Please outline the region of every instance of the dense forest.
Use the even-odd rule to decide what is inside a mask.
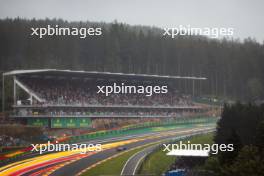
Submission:
[[[213,143],[219,146],[223,144],[233,144],[234,150],[232,151],[220,151],[216,154],[212,152],[208,158],[204,157],[196,157],[190,156],[177,158],[175,162],[176,166],[181,167],[183,165],[194,173],[188,175],[211,176],[263,176],[264,170],[264,104],[257,106],[253,104],[246,104],[237,103],[230,105],[226,103],[223,107],[223,111],[220,119],[217,124],[217,128],[213,138]]]
[[[196,85],[196,95],[210,95],[250,101],[255,100],[262,100],[264,95],[264,45],[258,43],[252,39],[248,39],[243,41],[227,39],[217,40],[199,36],[193,37],[190,36],[171,38],[163,36],[163,30],[155,27],[137,26],[132,26],[116,22],[110,23],[70,22],[56,19],[34,20],[18,19],[4,19],[0,20],[0,68],[1,72],[17,69],[26,69],[49,68],[81,70],[94,71],[107,71],[112,72],[135,73],[188,76],[201,76],[209,79]],[[74,36],[48,36],[40,39],[31,35],[30,27],[45,27],[48,25],[58,25],[62,27],[90,27],[92,26],[101,27],[103,34],[100,36],[90,36],[84,39]],[[192,89],[191,85],[182,83],[182,89],[186,91]]]
[[[264,171],[264,103],[260,106],[249,104],[242,104],[238,103],[233,105],[225,105],[222,113],[222,117],[218,123],[216,134],[214,140],[215,143],[220,144],[234,144],[234,151],[230,152],[220,152],[216,155],[212,155],[207,159],[206,163],[205,168],[214,172],[216,176],[234,176],[232,175],[241,176],[247,175],[254,176],[259,176],[263,175]]]

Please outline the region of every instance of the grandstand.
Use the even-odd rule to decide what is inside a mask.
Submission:
[[[153,75],[113,73],[105,72],[94,72],[48,69],[40,70],[18,70],[7,72],[3,74],[3,87],[4,85],[4,78],[8,76],[12,78],[14,83],[13,96],[14,101],[13,110],[9,117],[28,124],[33,125],[45,126],[55,128],[72,128],[87,127],[91,125],[91,120],[97,119],[111,119],[116,118],[120,119],[137,118],[145,119],[164,118],[178,118],[198,112],[206,112],[206,108],[196,104],[192,100],[192,96],[180,93],[177,89],[177,82],[180,80],[187,80],[192,82],[205,80],[207,78],[197,77],[163,76]],[[115,82],[120,84],[123,83],[130,85],[141,85],[145,86],[152,85],[164,85],[168,86],[168,93],[164,94],[155,94],[151,96],[146,96],[143,94],[112,94],[108,96],[97,93],[97,85],[110,85]],[[6,94],[3,91],[3,96]],[[3,103],[3,109],[5,108]]]

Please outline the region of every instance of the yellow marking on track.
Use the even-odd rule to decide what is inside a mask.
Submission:
[[[80,149],[78,150],[70,151],[66,151],[48,154],[47,154],[43,156],[39,156],[10,164],[6,166],[0,168],[0,176],[4,176],[9,175],[22,169],[28,168],[28,167],[32,166],[56,159],[66,157],[72,155],[82,153],[80,152],[84,149]],[[133,139],[105,144],[102,145],[102,150],[113,148],[131,143],[132,143],[148,139],[152,139],[164,136],[169,136],[174,135],[179,133],[183,134],[188,132],[198,130],[196,129],[190,129],[192,130],[188,130],[173,132],[164,132],[160,134],[145,137],[141,137],[137,139]]]
[[[75,154],[79,154],[84,149],[77,149],[79,150],[70,151],[66,151],[48,154],[47,154],[43,156],[38,156],[34,158],[17,162],[16,162],[0,168],[0,176],[3,175],[9,175],[22,169],[49,161],[59,158],[66,157]],[[132,140],[122,141],[116,142],[102,145],[102,150],[104,150],[117,147],[123,145],[138,141],[137,139],[130,139]],[[92,146],[88,149],[93,150]],[[96,149],[94,146],[94,150]]]
[[[0,172],[6,169],[19,164],[27,162],[33,160],[33,158],[29,158],[31,159],[27,159],[13,163],[7,165],[0,168]]]

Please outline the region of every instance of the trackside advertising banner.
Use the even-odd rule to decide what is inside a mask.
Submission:
[[[51,121],[51,128],[75,128],[86,127],[90,127],[91,123],[91,119],[89,118],[52,118]]]
[[[27,121],[29,126],[33,126],[46,127],[48,126],[48,119],[46,118],[28,118],[28,120]]]

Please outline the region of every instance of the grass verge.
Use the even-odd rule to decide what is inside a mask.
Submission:
[[[139,171],[139,174],[146,175],[160,176],[163,173],[167,170],[168,170],[171,165],[175,162],[176,158],[175,156],[167,156],[165,151],[164,153],[161,149],[160,149],[159,149],[155,152],[154,152],[148,156],[147,157],[143,162],[141,167]],[[193,138],[186,140],[186,142],[190,140],[192,144],[205,144],[203,143],[212,144],[213,142],[213,133],[208,134],[191,137]]]
[[[120,175],[121,172],[123,167],[126,162],[132,155],[141,150],[154,144],[150,144],[145,146],[144,146],[127,151],[120,153],[120,155],[111,159],[101,163],[83,173],[82,176],[104,176],[109,175],[113,176],[116,175]],[[140,170],[140,174],[145,175],[152,173],[156,173],[152,175],[160,175],[169,168],[170,165],[174,162],[175,162],[176,157],[171,156],[167,156],[166,153],[159,149],[158,150],[147,157],[142,166]],[[212,140],[213,135],[211,134],[207,134],[205,135],[204,135],[192,137],[191,142],[194,143],[210,143]]]
[[[137,148],[121,153],[121,155],[102,163],[88,170],[84,173],[83,172],[82,176],[100,176],[113,175],[111,176],[117,175],[119,176],[121,172],[123,167],[128,159],[134,154],[139,151],[140,151],[145,148],[150,146],[154,144],[150,144],[148,145]]]

